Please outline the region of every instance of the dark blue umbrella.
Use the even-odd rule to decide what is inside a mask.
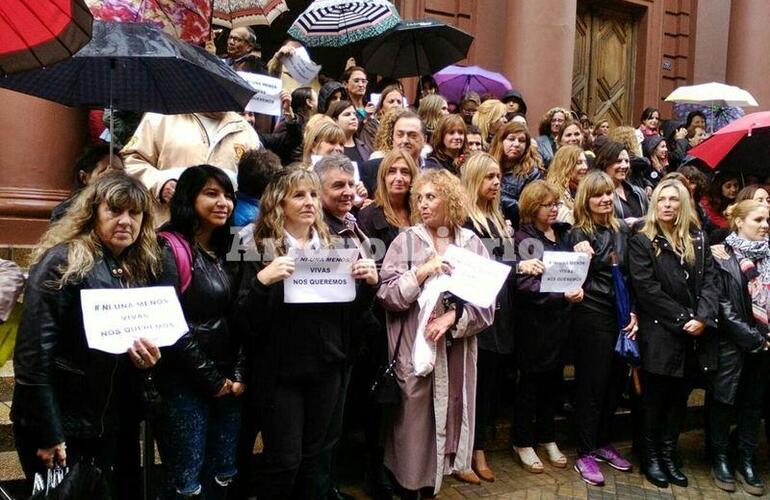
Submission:
[[[71,58],[46,68],[0,78],[0,87],[39,97],[73,107],[112,107],[122,110],[175,114],[197,112],[242,111],[255,93],[251,86],[215,56],[198,47],[183,42],[148,24],[94,21],[91,41]]]
[[[636,340],[627,339],[626,333],[622,330],[631,320],[631,300],[629,292],[620,268],[617,262],[613,262],[612,270],[618,325],[620,329],[615,347],[615,352],[633,366],[638,366],[640,363],[640,352]]]

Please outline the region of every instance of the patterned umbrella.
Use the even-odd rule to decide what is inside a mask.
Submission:
[[[86,4],[90,7],[95,19],[107,21],[142,22],[150,24],[184,41],[202,46],[208,41],[210,34],[211,0],[86,0]]]
[[[271,25],[274,20],[280,15],[289,10],[285,0],[213,0],[213,24],[233,29],[235,28],[256,25]]]
[[[92,16],[82,0],[3,0],[0,4],[0,75],[15,73],[47,66],[70,56],[90,41],[91,33]]]
[[[321,46],[334,47],[341,47],[361,40],[378,36],[398,24],[401,20],[394,5],[389,0],[316,0],[301,14],[290,28],[288,34],[308,46],[317,47]]]
[[[702,111],[706,117],[708,130],[710,132],[716,132],[730,123],[744,116],[745,112],[741,107],[733,106],[710,105],[689,103],[676,103],[674,106],[674,112],[679,120],[685,121],[688,114],[693,111]]]

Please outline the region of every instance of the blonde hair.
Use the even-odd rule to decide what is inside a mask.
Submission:
[[[134,211],[143,215],[137,239],[121,253],[120,263],[126,282],[132,285],[140,285],[149,284],[161,271],[160,249],[155,231],[155,222],[153,214],[153,198],[141,182],[121,172],[112,172],[101,176],[82,190],[64,216],[52,225],[42,236],[32,256],[32,263],[38,263],[45,253],[54,246],[63,244],[67,246],[67,266],[58,270],[62,275],[59,279],[47,285],[60,289],[68,284],[81,282],[93,268],[97,260],[103,256],[105,247],[96,233],[99,206],[104,202],[112,209]]]
[[[469,200],[467,207],[468,216],[477,231],[492,235],[489,225],[490,220],[501,237],[507,237],[506,225],[500,207],[500,191],[496,195],[494,200],[489,201],[479,197],[479,191],[490,167],[495,166],[500,170],[499,164],[490,154],[478,152],[471,155],[463,167],[461,173],[461,183]]]
[[[489,139],[491,124],[498,121],[507,114],[507,106],[500,101],[495,99],[489,99],[480,104],[473,116],[472,123],[474,126],[478,127],[481,133],[482,141],[485,147],[489,145]]]
[[[418,112],[420,118],[429,132],[433,132],[442,116],[442,107],[447,102],[445,98],[437,94],[430,94],[420,99],[420,102]]]
[[[700,226],[690,201],[690,193],[684,184],[678,179],[669,178],[661,181],[652,192],[648,211],[644,225],[640,231],[652,241],[659,235],[663,236],[671,246],[675,254],[679,256],[691,265],[695,262],[695,255],[694,242],[690,230],[693,224],[699,229]],[[658,223],[657,208],[662,191],[668,188],[676,189],[680,202],[679,209],[671,230]],[[661,253],[658,248],[656,254]]]
[[[620,126],[612,128],[608,133],[607,136],[609,140],[622,144],[628,153],[638,157],[642,156],[641,146],[636,135],[635,128],[628,126]]]
[[[377,185],[374,196],[374,205],[383,209],[384,214],[388,223],[395,227],[400,227],[400,222],[392,205],[387,191],[386,178],[389,168],[399,160],[404,160],[410,172],[410,189],[419,174],[419,170],[412,156],[402,149],[396,149],[388,152],[382,160],[378,169],[377,176]],[[406,206],[408,211],[410,208],[409,199],[407,194]]]
[[[738,233],[738,228],[737,224],[738,218],[742,220],[749,216],[750,213],[761,208],[767,209],[767,207],[755,200],[751,199],[747,199],[731,205],[726,209],[725,214],[728,219],[731,231]]]
[[[533,223],[536,214],[541,205],[551,198],[557,203],[560,199],[560,192],[557,186],[542,180],[537,180],[528,184],[522,192],[519,201],[519,210],[521,222],[526,223]]]
[[[546,181],[564,191],[569,189],[569,185],[579,158],[584,152],[581,147],[572,145],[567,145],[559,148],[556,152],[550,165],[547,172]]]
[[[611,177],[602,171],[595,170],[588,173],[581,182],[578,188],[575,199],[574,215],[575,223],[573,227],[581,230],[588,234],[594,234],[598,224],[594,221],[592,213],[590,209],[590,198],[605,194],[609,194],[614,197],[614,183]],[[613,207],[607,218],[606,225],[616,231],[621,227],[615,215]]]
[[[444,169],[429,169],[422,172],[414,182],[411,193],[411,215],[413,223],[421,223],[418,205],[418,193],[421,188],[428,184],[433,184],[438,194],[445,204],[447,217],[447,223],[451,226],[450,229],[455,229],[461,227],[467,219],[468,213],[467,214],[468,199],[464,190],[460,183],[459,178]]]
[[[393,132],[396,121],[400,118],[402,114],[408,111],[405,107],[398,109],[394,109],[388,112],[382,117],[374,139],[374,150],[386,153],[393,149]]]
[[[254,238],[258,248],[262,253],[266,250],[275,252],[276,256],[286,255],[287,250],[285,243],[286,232],[284,228],[285,220],[283,201],[287,198],[303,183],[309,184],[310,188],[320,193],[321,185],[317,174],[299,166],[290,166],[277,174],[267,186],[260,201],[260,214],[254,230]],[[320,198],[316,198],[316,214],[313,226],[317,231],[323,246],[328,247],[332,245],[332,239],[329,229],[323,219],[323,213]]]
[[[341,127],[336,123],[332,121],[324,121],[319,122],[312,127],[307,127],[305,131],[303,154],[303,161],[310,165],[313,151],[321,142],[326,142],[338,144],[344,144],[345,140],[345,134]]]

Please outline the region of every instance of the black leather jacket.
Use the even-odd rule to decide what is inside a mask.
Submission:
[[[216,394],[222,387],[226,378],[245,383],[245,357],[242,347],[242,331],[233,325],[238,283],[238,267],[225,265],[225,259],[212,256],[193,245],[193,277],[189,288],[179,297],[190,331],[173,346],[164,350],[164,356],[156,369],[158,376],[187,375],[193,384],[207,394]],[[164,280],[178,285],[179,281],[173,253],[168,245],[162,242],[164,267]]]
[[[764,355],[762,354],[753,354],[763,347],[767,333],[767,327],[757,324],[752,312],[752,305],[747,282],[740,270],[739,264],[731,248],[726,245],[726,249],[730,255],[729,260],[714,259],[719,275],[717,282],[720,289],[719,305],[718,360],[717,368],[713,373],[711,379],[712,395],[716,400],[726,404],[733,404],[739,387],[744,360],[747,355]]]
[[[588,234],[581,229],[573,228],[567,238],[570,248],[582,241],[588,241],[594,252],[586,279],[583,286],[584,294],[584,300],[575,307],[578,308],[587,308],[594,312],[615,315],[615,298],[613,282],[611,253],[615,254],[624,276],[628,277],[628,241],[630,230],[623,221],[619,221],[621,230],[617,231],[598,225],[594,234]]]
[[[88,348],[81,314],[80,291],[84,289],[119,288],[126,287],[119,261],[107,253],[96,261],[81,283],[66,285],[60,290],[48,283],[60,279],[62,269],[67,263],[67,246],[63,244],[50,249],[30,271],[25,297],[23,314],[14,355],[15,385],[11,418],[35,443],[38,448],[49,448],[69,438],[94,438],[118,430],[120,415],[119,404],[138,404],[138,393],[132,391],[139,373],[129,361],[127,355],[114,355]]]

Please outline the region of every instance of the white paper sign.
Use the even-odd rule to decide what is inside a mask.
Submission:
[[[572,291],[581,287],[585,281],[590,263],[590,258],[587,253],[579,252],[559,252],[545,251],[542,259],[545,266],[545,271],[541,278],[540,292],[545,293],[562,293]]]
[[[454,267],[450,275],[442,275],[441,279],[446,280],[445,290],[474,305],[485,308],[493,305],[496,301],[497,296],[511,270],[509,266],[479,255],[466,249],[450,245],[442,257]]]
[[[352,266],[358,258],[359,252],[358,248],[346,249],[324,249],[316,250],[291,248],[287,254],[294,259],[295,267],[294,273],[284,281],[284,303],[323,303],[352,302],[356,297],[355,281],[352,275]]]
[[[246,107],[246,111],[273,116],[281,116],[281,104],[280,93],[282,89],[282,84],[280,79],[274,78],[268,76],[245,72],[237,72],[241,77],[249,83],[256,92]]]
[[[174,288],[169,286],[161,287],[130,288],[124,289],[97,289],[81,290],[81,304],[87,341],[90,348],[114,354],[124,354],[135,340],[143,337],[148,339],[160,347],[172,345],[189,330]]]
[[[377,93],[371,93],[369,97],[369,102],[376,108],[381,98],[381,94]]]
[[[311,60],[309,55],[304,47],[296,48],[293,54],[283,58],[282,63],[291,77],[303,85],[308,85],[315,79],[320,71],[321,66],[316,64]]]

